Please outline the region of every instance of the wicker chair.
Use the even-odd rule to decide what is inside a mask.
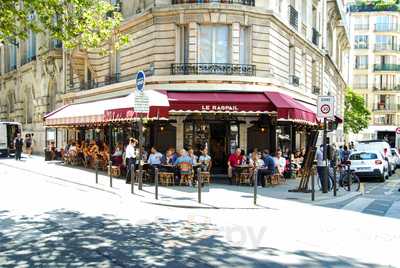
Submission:
[[[178,165],[180,170],[181,177],[180,181],[180,185],[189,185],[192,183],[193,175],[193,168],[191,163],[185,162],[183,162]]]

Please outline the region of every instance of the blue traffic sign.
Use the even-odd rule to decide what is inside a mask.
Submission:
[[[143,92],[145,84],[145,73],[143,71],[139,71],[137,74],[136,79],[136,90],[140,92]]]

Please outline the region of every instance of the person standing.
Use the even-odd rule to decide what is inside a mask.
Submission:
[[[126,148],[125,153],[126,162],[127,172],[126,179],[126,183],[131,183],[131,167],[133,166],[135,170],[136,156],[137,152],[136,150],[137,140],[133,138],[130,138],[129,143]]]
[[[30,158],[32,155],[32,135],[34,134],[27,134],[25,140],[25,144],[26,152]]]
[[[324,183],[324,172],[326,165],[324,160],[323,145],[320,145],[320,149],[316,151],[317,168],[317,172],[320,182],[321,187],[323,187]],[[330,185],[329,177],[328,180],[328,189],[330,189],[329,183]]]
[[[17,136],[14,141],[15,151],[15,156],[16,160],[21,160],[22,149],[23,147],[24,142],[22,138],[21,139],[21,134],[19,133],[18,132]]]

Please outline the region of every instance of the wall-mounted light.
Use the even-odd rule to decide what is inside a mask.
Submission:
[[[262,133],[265,132],[266,129],[263,127],[260,129]]]
[[[160,131],[164,131],[164,126],[160,126]]]

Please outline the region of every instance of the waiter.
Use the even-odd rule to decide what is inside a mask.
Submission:
[[[128,146],[126,148],[126,156],[125,154],[127,170],[126,183],[131,183],[131,167],[132,165],[135,166],[136,160],[136,146],[138,142],[136,139],[132,138],[130,138]]]
[[[21,156],[22,152],[23,142],[24,142],[22,138],[21,139],[21,134],[19,133],[18,132],[17,136],[14,141],[15,151],[15,156],[16,160],[21,160]]]

